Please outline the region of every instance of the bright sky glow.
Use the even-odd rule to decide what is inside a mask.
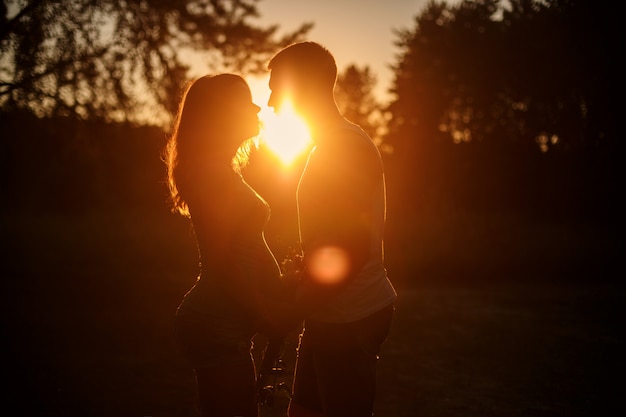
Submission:
[[[334,54],[340,71],[344,69],[348,64],[369,65],[378,81],[374,92],[383,103],[390,99],[387,91],[393,78],[393,72],[389,65],[396,63],[396,54],[401,51],[393,45],[397,39],[394,29],[414,29],[415,18],[427,5],[429,0],[393,0],[389,1],[373,0],[260,0],[257,5],[262,25],[278,24],[281,32],[294,30],[307,21],[315,24],[307,36],[309,40],[320,42]],[[449,5],[457,4],[461,0],[446,0]]]

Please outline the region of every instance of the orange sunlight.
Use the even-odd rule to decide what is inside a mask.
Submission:
[[[269,149],[281,162],[285,166],[289,166],[300,154],[310,147],[310,137],[308,128],[303,120],[296,113],[289,101],[282,104],[280,111],[276,114],[269,107],[263,107],[259,115],[262,122],[262,127],[260,137],[261,143]]]
[[[258,77],[248,77],[247,81],[250,86],[255,103],[261,107],[259,115],[262,125],[260,135],[260,145],[268,148],[284,167],[289,167],[301,154],[311,148],[310,136],[307,125],[295,112],[290,102],[283,103],[277,115],[267,104],[270,94],[268,84],[269,76]]]

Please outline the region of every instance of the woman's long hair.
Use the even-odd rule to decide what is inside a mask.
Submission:
[[[190,214],[185,196],[193,181],[197,180],[197,175],[202,167],[212,160],[216,162],[224,158],[226,152],[232,153],[232,146],[226,136],[233,127],[232,117],[224,113],[224,102],[229,98],[229,91],[234,86],[243,82],[247,86],[244,79],[234,73],[200,77],[188,83],[183,90],[182,97],[164,153],[164,161],[167,167],[167,183],[169,188],[172,211],[189,218]],[[243,139],[230,161],[233,170],[238,174],[249,161],[251,151],[258,146],[258,137]]]

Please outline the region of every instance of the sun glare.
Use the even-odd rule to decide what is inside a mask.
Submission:
[[[262,121],[263,125],[260,137],[261,143],[267,147],[281,162],[284,166],[288,166],[303,152],[310,147],[310,135],[307,127],[305,123],[295,112],[290,102],[284,102],[280,110],[277,115],[270,108],[264,107],[260,112],[259,116]]]

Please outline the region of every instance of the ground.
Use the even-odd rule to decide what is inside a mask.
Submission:
[[[37,224],[6,223],[7,237],[3,275],[3,329],[6,337],[4,403],[15,407],[12,416],[117,417],[196,417],[193,374],[176,349],[172,332],[173,311],[192,280],[193,265],[187,269],[188,259],[169,260],[154,255],[161,246],[181,245],[181,253],[188,253],[188,240],[170,235],[148,237],[151,245],[136,245],[147,237],[133,235],[130,225],[122,240],[95,232],[93,219],[74,225],[71,234],[66,223],[46,219]],[[551,275],[508,279],[506,269],[486,280],[470,275],[441,279],[431,272],[431,276],[408,276],[409,272],[395,269],[398,294],[396,319],[380,360],[376,417],[428,417],[451,416],[476,417],[537,417],[614,416],[621,407],[619,382],[624,373],[623,308],[626,293],[620,279],[568,279]],[[286,384],[290,384],[296,337],[294,333],[285,344]],[[263,407],[263,417],[285,416],[286,397],[279,397],[274,407]]]

